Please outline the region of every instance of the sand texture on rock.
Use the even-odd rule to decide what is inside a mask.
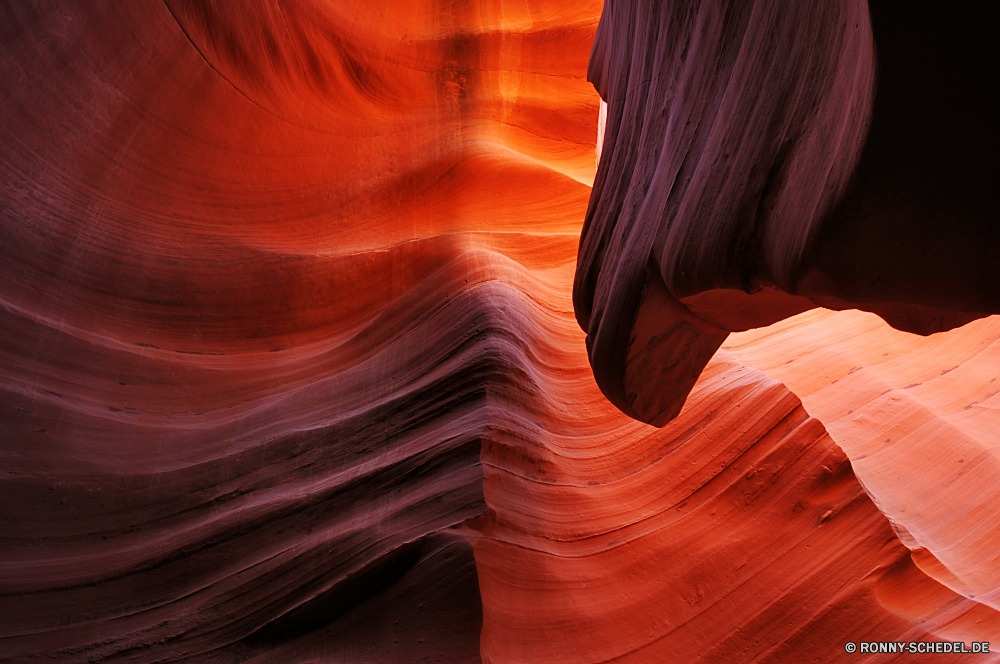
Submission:
[[[664,3],[489,0],[485,2],[44,0],[7,3],[0,15],[0,660],[14,662],[503,663],[889,661],[843,650],[850,641],[989,640],[998,633],[995,423],[1000,334],[996,318],[996,236],[979,232],[996,203],[973,196],[983,181],[954,176],[943,187],[972,221],[944,239],[929,232],[941,211],[911,197],[926,181],[881,178],[880,107],[873,55],[885,17],[860,2],[816,3],[777,13],[774,3]],[[884,191],[928,214],[898,254],[858,238]]]

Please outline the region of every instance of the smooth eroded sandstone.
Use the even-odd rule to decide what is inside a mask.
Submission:
[[[976,358],[993,358],[993,319],[964,328],[958,346],[899,346],[895,365],[865,355],[849,393],[821,377],[849,372],[886,332],[849,313],[835,336],[857,335],[861,349],[824,342],[809,317],[721,345],[730,331],[751,329],[815,306],[777,287],[744,292],[757,278],[737,249],[758,244],[773,274],[785,274],[814,231],[796,226],[794,210],[832,207],[867,154],[863,134],[881,117],[870,97],[880,18],[857,3],[823,3],[781,14],[762,2],[660,17],[631,15],[628,3],[600,2],[458,2],[45,0],[7,3],[0,15],[0,660],[69,662],[431,662],[866,661],[843,651],[846,640],[974,639],[995,631],[989,372]],[[646,188],[687,224],[719,231],[661,244],[642,206]],[[608,403],[605,353],[622,351],[615,367],[631,367],[620,400]],[[961,433],[958,459],[925,453],[941,427]],[[892,427],[909,436],[881,456],[857,451]],[[871,393],[880,382],[930,405],[887,406]],[[608,101],[606,141],[594,145],[603,112],[585,66],[594,43],[593,78]],[[657,430],[621,413],[622,402],[673,421]],[[760,210],[777,231],[746,229],[730,211]],[[572,304],[574,275],[596,277],[594,292]],[[676,364],[687,406],[659,381]],[[633,237],[605,225],[639,210]],[[854,405],[872,416],[863,425],[845,423],[839,411]],[[610,347],[596,325],[620,315]],[[683,197],[662,198],[670,178],[687,186]],[[687,152],[679,162],[662,150],[666,136]],[[791,358],[809,371],[773,372]],[[652,84],[641,75],[652,68],[671,75]],[[967,485],[949,484],[961,459]],[[604,145],[593,199],[595,148]],[[821,291],[852,304],[853,290]],[[901,315],[927,320],[907,299]],[[979,312],[973,291],[958,312]],[[625,121],[648,116],[648,132]],[[589,343],[577,323],[591,317]]]
[[[626,414],[660,426],[676,416],[695,379],[726,333],[764,326],[817,306],[872,311],[898,329],[925,335],[957,327],[1000,310],[1000,208],[993,193],[1000,136],[978,76],[997,63],[984,22],[968,14],[858,0],[796,4],[746,0],[711,3],[616,0],[605,3],[587,73],[608,106],[600,162],[581,240],[574,293],[576,317],[587,334],[591,364],[603,393]],[[636,339],[643,318],[655,320],[661,366],[638,372]]]

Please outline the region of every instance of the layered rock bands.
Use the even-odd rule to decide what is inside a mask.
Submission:
[[[657,3],[550,0],[424,1],[41,0],[0,6],[0,662],[435,662],[886,661],[894,655],[847,654],[845,642],[986,641],[999,634],[996,487],[1000,328],[997,318],[995,202],[984,188],[991,171],[965,151],[972,134],[988,149],[987,113],[959,95],[981,64],[935,79],[939,96],[914,106],[907,65],[922,33],[890,30],[892,11],[859,3]],[[972,59],[979,42],[971,40],[946,56]],[[944,118],[951,133],[911,134]]]

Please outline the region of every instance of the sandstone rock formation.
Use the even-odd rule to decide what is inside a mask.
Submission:
[[[925,338],[892,330],[872,315],[859,312],[814,311],[768,328],[733,335],[724,347],[735,356],[783,382],[799,396],[810,413],[821,420],[850,459],[856,475],[911,553],[903,585],[884,579],[879,602],[921,619],[934,633],[957,639],[985,638],[1000,631],[998,592],[1000,581],[997,548],[1000,535],[997,501],[998,452],[996,432],[1000,426],[1000,316],[974,322],[958,330]],[[913,566],[942,586],[928,586]]]
[[[983,96],[977,67],[998,64],[983,22],[918,6],[856,0],[826,0],[789,7],[773,2],[652,3],[645,0],[607,1],[589,65],[589,76],[608,105],[606,136],[581,243],[574,298],[578,321],[587,332],[590,359],[602,392],[624,412],[659,426],[676,416],[691,385],[729,332],[764,326],[815,306],[871,310],[899,329],[924,334],[946,330],[1000,310],[1000,204],[991,191],[1000,172],[995,158],[1000,142],[994,114]]]
[[[598,97],[583,75],[600,6],[441,6],[437,3],[305,2],[64,2],[8,3],[0,20],[2,216],[0,278],[0,378],[3,386],[0,584],[0,658],[70,661],[310,661],[318,655],[355,661],[478,660],[482,612],[471,545],[450,529],[484,512],[481,448],[499,422],[494,393],[533,371],[523,329],[535,323],[524,307],[552,269],[570,273],[592,171]]]
[[[620,2],[599,2],[461,2],[46,0],[5,4],[0,27],[0,661],[416,662],[886,661],[844,652],[845,641],[988,640],[997,630],[993,449],[998,324],[992,318],[928,340],[888,329],[870,314],[811,311],[771,328],[723,337],[815,306],[771,287],[745,297],[736,257],[700,292],[647,272],[648,250],[624,291],[596,290],[600,306],[638,309],[647,402],[672,408],[680,391],[653,387],[662,367],[661,324],[677,312],[690,399],[675,419],[660,430],[635,421],[606,400],[607,376],[573,309],[574,277],[604,271],[588,256],[603,202],[624,195],[609,178],[621,162],[652,174],[641,151],[660,148],[626,126],[611,64],[626,53],[620,38],[656,27]],[[823,131],[783,149],[771,133],[742,163],[742,206],[762,187],[775,189],[765,207],[803,204],[781,187],[814,193],[825,205],[853,191],[843,175],[869,157],[855,114],[871,107],[871,33],[824,29],[869,15],[860,3],[767,19],[810,26],[795,43],[827,77],[799,106],[787,103],[798,70],[770,71],[761,102],[802,134],[814,117],[838,118],[859,156],[837,151]],[[925,322],[940,299],[888,299],[873,285],[859,297],[861,261],[831,275],[818,261],[820,304],[862,305],[890,319]],[[946,328],[989,310],[992,247],[985,240],[942,288],[981,284],[939,319]],[[693,15],[703,30],[762,24],[761,7],[746,2],[725,15]],[[704,74],[714,58],[753,65],[706,37],[680,59]],[[611,103],[593,198],[600,99],[585,77],[593,43],[598,88]],[[787,270],[810,230],[770,235]],[[705,186],[733,181],[698,161]],[[841,189],[809,189],[824,167]],[[931,255],[921,288],[955,263],[934,264]],[[690,237],[684,250],[718,252],[719,246]],[[846,54],[830,72],[819,45]],[[785,165],[771,173],[775,144]],[[813,148],[834,161],[812,162]]]

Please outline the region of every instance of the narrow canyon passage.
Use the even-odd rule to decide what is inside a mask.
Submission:
[[[999,633],[996,486],[1000,322],[993,316],[926,338],[894,330],[871,313],[814,309],[764,328],[734,333],[692,378],[677,418],[657,429],[624,414],[601,392],[573,298],[580,242],[593,187],[601,97],[586,77],[603,4],[599,0],[353,1],[40,0],[0,8],[0,652],[3,662],[457,662],[866,661],[844,651],[845,641],[988,641]],[[951,656],[950,661],[990,662],[996,655]]]

